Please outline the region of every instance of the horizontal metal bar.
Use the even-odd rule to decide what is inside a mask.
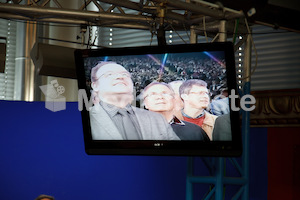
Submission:
[[[243,185],[249,182],[248,181],[246,178],[242,177],[224,177],[223,180],[223,184],[234,185]]]
[[[212,184],[216,184],[217,178],[213,176],[188,176],[187,179],[187,181],[194,183],[203,183]],[[223,184],[234,185],[243,185],[247,183],[248,182],[246,178],[240,177],[223,177]]]
[[[203,5],[203,6],[207,6],[217,8],[219,8],[219,5],[208,2],[201,0],[193,0],[191,1],[196,2]],[[240,17],[244,16],[243,11],[238,11],[230,8],[224,7],[223,10],[226,11],[239,15]]]
[[[77,25],[86,24],[92,26],[110,27],[115,28],[122,28],[133,29],[150,30],[151,27],[147,25],[140,24],[134,23],[126,23],[120,24],[118,20],[118,23],[117,21],[109,23],[104,23],[100,22],[94,23],[95,22],[90,23],[86,21],[77,19],[66,19],[52,18],[48,18],[36,20],[26,17],[18,15],[9,14],[5,13],[0,13],[0,18],[9,19],[13,19],[25,21],[30,21],[44,23],[54,23],[70,25]]]
[[[216,177],[210,176],[204,176],[198,177],[200,176],[195,176],[189,177],[188,175],[187,180],[188,181],[195,183],[202,183],[215,184],[216,182]]]
[[[220,10],[215,9],[213,10],[209,8],[200,6],[196,6],[195,4],[187,3],[181,1],[175,0],[153,0],[153,1],[161,3],[165,3],[166,5],[185,10],[206,15],[219,19],[224,18],[224,13]]]
[[[145,16],[134,15],[130,14],[109,13],[90,11],[82,11],[71,9],[53,8],[37,7],[21,5],[0,3],[0,12],[4,13],[8,13],[18,15],[22,14],[24,16],[29,17],[34,19],[49,18],[66,18],[73,19],[88,20],[93,22],[97,21],[111,19],[109,20],[131,21],[142,22],[146,22],[153,21],[153,18]]]
[[[126,0],[121,0],[123,1],[117,0],[99,0],[102,2],[109,3],[114,5],[119,6],[130,9],[146,13],[151,14],[157,14],[157,10],[154,6],[150,8],[151,7],[145,7],[139,3],[133,2]],[[167,10],[169,11],[165,14],[165,18],[168,19],[172,19],[179,20],[179,21],[187,23],[189,21],[185,19],[184,15],[178,14],[180,13],[174,13],[174,12]]]

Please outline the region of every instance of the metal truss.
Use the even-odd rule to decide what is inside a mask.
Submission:
[[[173,29],[180,30],[186,30],[193,26],[197,26],[205,20],[207,23],[219,20],[230,20],[244,17],[243,11],[237,11],[218,5],[199,0],[189,0],[185,1],[175,0],[135,0],[89,0],[83,1],[82,5],[76,9],[72,9],[67,7],[63,7],[59,0],[13,0],[0,3],[0,18],[25,20],[41,22],[48,22],[74,24],[109,27],[144,29],[150,30],[159,26],[163,26],[165,31]],[[98,10],[88,10],[92,6]],[[127,10],[131,10],[130,15]]]
[[[235,158],[214,157],[210,158],[205,157],[201,158],[203,163],[208,170],[210,175],[194,175],[195,170],[194,157],[189,157],[187,165],[186,190],[186,200],[193,200],[194,198],[193,186],[197,183],[210,185],[210,190],[206,193],[202,199],[209,200],[213,199],[218,200],[225,198],[225,187],[231,185],[239,186],[237,192],[229,199],[236,200],[238,199],[249,200],[249,141],[250,119],[250,113],[246,111],[242,111],[242,125],[241,129],[243,146],[243,152],[240,161]],[[241,96],[250,94],[251,51],[251,40],[252,42],[251,29],[247,27],[247,32],[244,32],[244,38],[236,43],[234,49],[237,50],[244,43],[244,73],[245,77],[243,88],[240,92]],[[218,41],[223,42],[228,38],[226,20],[220,20],[219,26],[214,27],[219,29],[218,36]],[[237,172],[238,176],[233,177],[227,176],[226,163],[231,163],[232,168]],[[197,43],[197,32],[201,34],[201,31],[194,31],[193,38],[192,35],[193,29],[191,29],[191,43]]]

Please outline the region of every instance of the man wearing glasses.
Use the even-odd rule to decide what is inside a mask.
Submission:
[[[95,140],[180,140],[173,131],[171,127],[161,115],[142,109],[134,107],[130,104],[133,100],[133,84],[130,73],[122,66],[113,62],[99,62],[91,71],[91,86],[93,90],[94,99],[98,100],[93,102],[95,104],[90,111],[90,118],[92,137]]]
[[[210,102],[209,92],[207,88],[207,84],[205,81],[197,79],[191,79],[186,81],[180,86],[179,91],[181,97],[184,103],[184,107],[179,118],[179,119],[187,121],[195,124],[201,127],[207,134],[212,141],[212,134],[215,122],[217,116],[213,115],[209,113],[205,110],[208,106]]]
[[[175,94],[171,86],[165,83],[161,82],[153,82],[146,86],[143,92],[144,101],[145,107],[151,111],[156,112],[162,114],[171,125],[174,131],[181,140],[193,140],[208,141],[210,140],[207,135],[202,128],[192,123],[180,120],[175,116],[175,109],[176,103]]]

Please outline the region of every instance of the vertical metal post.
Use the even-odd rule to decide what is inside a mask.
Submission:
[[[30,54],[32,48],[36,41],[36,22],[30,22],[28,21],[26,25],[26,30],[25,41],[26,39],[25,46],[25,55],[26,61],[25,59],[24,78],[24,100],[27,101],[33,101],[34,99],[34,95],[35,71],[35,67],[31,59]]]
[[[249,139],[250,117],[250,112],[243,111],[242,127],[243,143],[242,168],[239,166],[237,162],[233,162],[236,166],[239,172],[241,173],[241,177],[225,177],[224,173],[225,165],[225,158],[211,158],[215,160],[214,164],[215,168],[211,168],[207,165],[210,170],[214,175],[214,177],[209,177],[205,176],[201,177],[194,177],[193,174],[193,157],[189,157],[188,160],[187,181],[186,184],[186,200],[193,200],[193,192],[192,187],[194,182],[203,183],[214,184],[215,186],[210,192],[210,193],[206,195],[205,199],[210,199],[214,194],[215,199],[219,200],[224,198],[224,185],[229,184],[240,185],[241,187],[240,189],[232,199],[238,199],[242,195],[243,200],[249,200]],[[250,85],[251,63],[251,32],[247,37],[244,52],[244,77],[246,77],[243,89],[243,95],[250,94]],[[225,42],[227,39],[226,20],[221,20],[219,28],[219,42]],[[196,35],[193,28],[191,28],[191,43],[196,43]]]
[[[224,158],[218,157],[220,158],[216,158],[217,160],[217,167],[215,177],[216,175],[216,186],[215,199],[218,200],[222,199],[223,193],[223,187],[224,169]],[[227,39],[226,24],[226,20],[222,20],[220,21],[219,30],[219,42],[225,42]]]
[[[226,20],[222,20],[220,21],[219,30],[219,42],[225,42],[227,39],[226,24]]]
[[[244,186],[244,190],[243,197],[244,200],[248,200],[249,198],[249,142],[250,116],[250,112],[246,111],[243,111],[242,126],[243,146],[243,154],[242,161],[244,172],[243,176],[247,181]],[[244,52],[244,77],[246,77],[243,87],[243,95],[251,94],[250,93],[250,84],[251,64],[251,33],[247,34],[247,39],[245,43]]]
[[[198,42],[197,39],[197,35],[195,30],[195,26],[191,26],[190,31],[190,43],[192,44],[196,44]]]
[[[193,184],[191,180],[189,179],[193,176],[193,172],[194,166],[193,168],[194,162],[194,158],[192,157],[188,157],[187,169],[186,186],[186,200],[192,200],[193,198]]]
[[[193,168],[194,162],[194,157],[188,157],[187,168],[186,186],[186,200],[192,200],[193,198],[193,184],[191,180],[190,180],[193,175],[193,171],[194,167]],[[193,26],[191,26],[190,33],[190,43],[193,44],[197,43],[197,35],[195,31],[195,27]]]
[[[166,12],[166,8],[164,3],[160,3],[158,8],[157,9],[157,16],[158,16],[160,21],[159,24],[159,28],[157,30],[157,36],[158,46],[165,46],[167,44],[166,41],[164,26],[164,20]]]
[[[223,183],[224,173],[223,175],[224,169],[224,158],[220,157],[215,159],[217,159],[217,166],[215,175],[216,179],[215,187],[216,187],[215,195],[215,199],[217,200],[221,200],[223,195]]]

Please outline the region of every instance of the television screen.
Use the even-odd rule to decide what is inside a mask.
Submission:
[[[233,101],[229,98],[232,93],[237,94],[236,76],[233,45],[230,41],[222,43],[209,43],[160,46],[129,47],[123,48],[83,49],[75,50],[75,58],[79,90],[79,99],[78,103],[82,116],[84,139],[86,153],[92,155],[166,155],[189,156],[237,156],[241,154],[241,138],[239,116],[239,112],[230,108]]]

